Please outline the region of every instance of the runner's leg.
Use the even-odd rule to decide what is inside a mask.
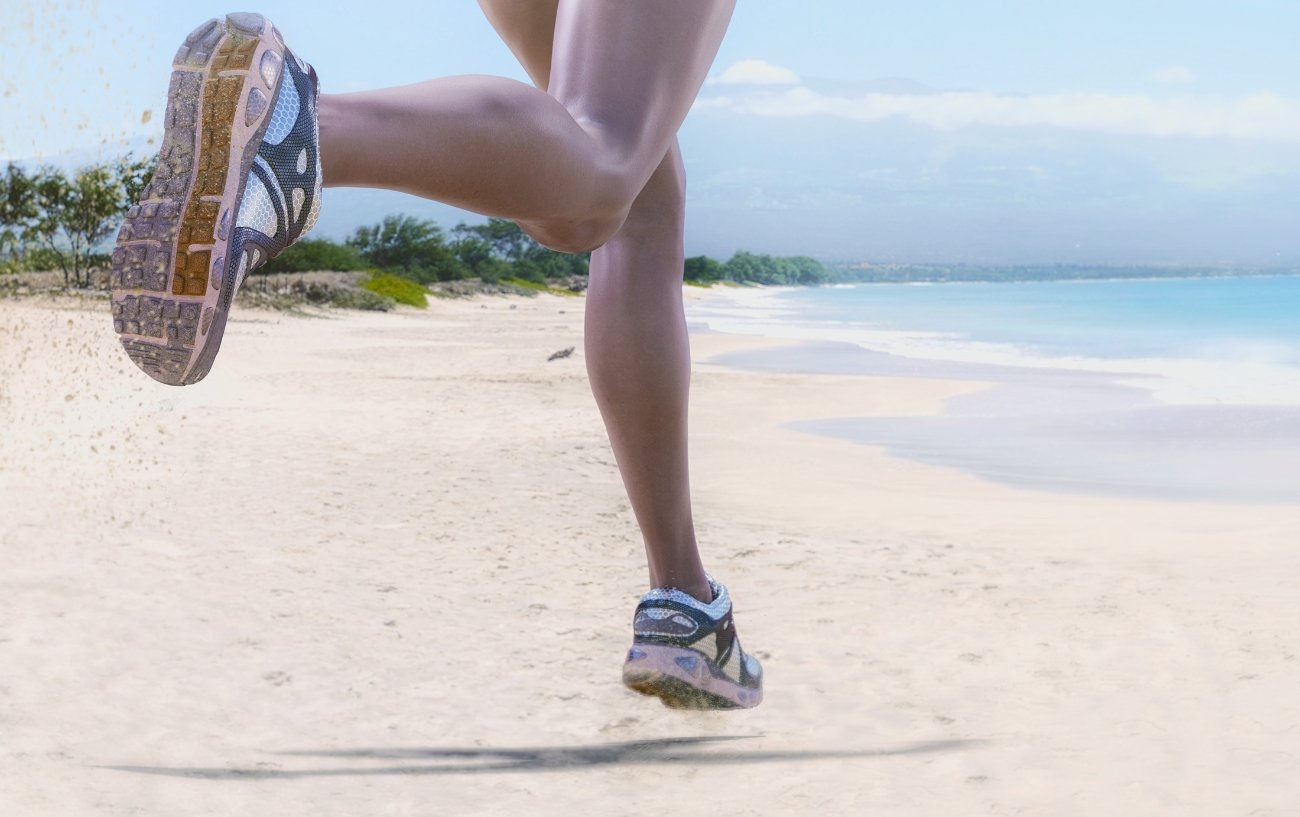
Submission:
[[[691,510],[687,461],[687,413],[690,361],[682,301],[684,173],[676,139],[633,203],[619,231],[592,255],[586,306],[584,345],[589,377],[647,550],[651,587],[677,587],[706,601],[711,597],[696,544]],[[559,2],[522,4],[508,0],[479,0],[486,14],[539,88],[545,90],[550,85],[553,26]]]

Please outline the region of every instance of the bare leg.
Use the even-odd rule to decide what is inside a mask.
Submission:
[[[489,215],[511,218],[548,246],[573,251],[598,247],[618,229],[632,202],[661,161],[702,84],[730,18],[735,0],[657,0],[652,3],[627,3],[620,0],[562,0],[558,4],[536,3],[537,9],[554,14],[553,69],[547,92],[499,77],[452,77],[404,87],[320,97],[321,152],[326,185],[384,187],[435,199]],[[525,13],[491,5],[503,15]]]
[[[708,602],[711,596],[697,548],[691,510],[687,453],[687,415],[690,357],[681,295],[685,177],[676,138],[633,203],[619,231],[592,255],[584,340],[588,373],[647,551],[651,587],[676,587]],[[552,28],[556,3],[519,3],[506,0],[479,0],[486,13],[540,89],[547,89],[551,78]]]
[[[695,540],[689,489],[687,415],[691,362],[682,298],[684,173],[676,144],[635,201],[621,230],[592,255],[587,296],[584,342],[588,374],[646,545],[652,586],[677,587],[705,601],[712,599]]]
[[[597,151],[592,138],[554,97],[509,79],[485,76],[465,76],[436,79],[414,85],[318,98],[324,186],[375,187],[401,191],[493,216],[517,219],[533,218],[574,223],[620,218],[627,199],[621,170]],[[561,240],[553,249],[581,251],[592,247],[569,246]]]

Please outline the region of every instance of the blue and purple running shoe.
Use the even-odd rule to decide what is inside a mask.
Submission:
[[[287,48],[278,30],[259,14],[235,13],[205,23],[187,37],[175,56],[168,94],[164,136],[154,173],[139,202],[128,211],[111,258],[113,325],[132,361],[157,380],[170,385],[192,384],[206,376],[218,351],[232,301],[246,275],[302,237],[315,224],[321,201],[321,170],[316,105],[318,83],[315,71]]]
[[[706,604],[677,589],[655,589],[643,596],[636,609],[633,626],[634,639],[623,668],[623,683],[641,694],[656,696],[668,707],[688,709],[730,709],[755,707],[762,701],[762,670],[758,661],[743,651],[735,630],[730,597],[725,586],[708,577],[714,600]]]

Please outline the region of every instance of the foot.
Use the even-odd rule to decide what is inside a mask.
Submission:
[[[316,108],[317,82],[315,71],[286,48],[280,33],[260,14],[236,13],[205,23],[188,36],[175,57],[169,90],[163,143],[151,181],[123,223],[112,258],[112,305],[114,326],[128,354],[141,369],[163,383],[180,386],[197,382],[207,374],[217,353],[233,298],[248,272],[279,254],[313,227],[320,208],[321,176]]]
[[[709,578],[714,600],[708,605],[677,589],[655,589],[646,594],[637,606],[633,624],[634,640],[623,668],[623,684],[642,694],[657,696],[668,707],[690,709],[726,709],[755,707],[762,701],[762,671],[758,661],[743,651],[735,631],[729,594],[724,586]]]

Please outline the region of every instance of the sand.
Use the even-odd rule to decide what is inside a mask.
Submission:
[[[0,815],[60,815],[811,814],[1296,815],[1300,758],[1300,508],[1105,498],[1014,488],[884,455],[879,449],[781,428],[788,421],[835,417],[933,415],[947,398],[988,387],[978,381],[750,372],[709,364],[712,355],[786,342],[708,333],[693,334],[692,477],[699,536],[710,568],[732,588],[742,641],[766,663],[767,701],[754,712],[678,713],[623,689],[617,679],[644,573],[640,542],[584,372],[581,299],[545,295],[434,302],[428,311],[300,317],[258,312],[236,313],[213,375],[192,389],[156,386],[120,353],[101,304],[0,300]]]

